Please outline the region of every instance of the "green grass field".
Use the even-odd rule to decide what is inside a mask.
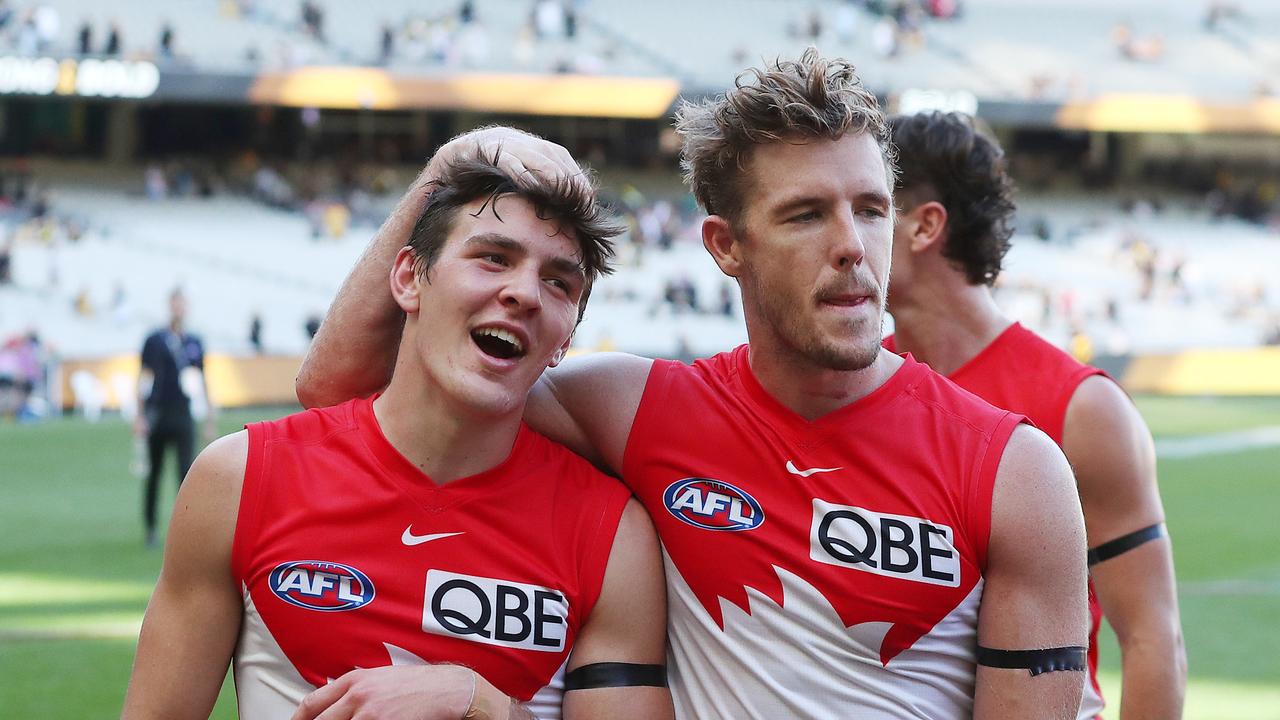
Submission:
[[[118,717],[142,614],[160,565],[160,552],[143,549],[139,517],[140,483],[128,474],[131,438],[126,424],[113,418],[93,426],[78,420],[59,420],[39,426],[0,425],[0,679],[0,713],[3,717],[88,719]],[[1161,484],[1175,550],[1190,671],[1187,718],[1210,720],[1280,720],[1280,522],[1280,447],[1270,447],[1160,462]],[[1139,404],[1158,437],[1190,436],[1280,424],[1280,399],[1200,399],[1142,398]],[[1113,713],[1118,699],[1118,653],[1109,637],[1102,650]],[[248,421],[282,415],[279,409],[227,412],[220,421],[225,433]],[[213,717],[236,717],[229,688],[225,688]],[[163,508],[171,506],[173,481],[167,476]]]

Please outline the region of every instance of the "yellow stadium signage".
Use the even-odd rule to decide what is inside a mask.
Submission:
[[[490,73],[467,73],[432,76],[403,75],[373,68],[315,67],[286,72],[264,74],[256,78],[248,95],[253,102],[288,106],[351,109],[446,109],[484,112],[658,119],[668,111],[679,93],[679,82],[669,78],[606,77],[579,75],[533,75]]]

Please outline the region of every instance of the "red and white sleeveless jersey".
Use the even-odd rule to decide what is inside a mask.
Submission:
[[[627,444],[623,476],[649,510],[662,540],[667,562],[671,685],[678,716],[686,718],[963,718],[972,714],[977,620],[990,526],[992,486],[1002,451],[1021,417],[989,406],[909,358],[886,384],[864,398],[814,421],[805,421],[768,395],[751,373],[746,345],[689,366],[661,360],[654,364]]]
[[[1066,412],[1071,399],[1081,382],[1094,375],[1106,375],[1102,370],[1083,364],[1020,324],[1015,322],[978,354],[950,375],[948,379],[992,404],[1024,415],[1058,444],[1062,445]],[[1097,676],[1097,637],[1103,614],[1091,579],[1088,586],[1091,619],[1088,656],[1090,680],[1084,687],[1084,695],[1079,713],[1081,719],[1094,718],[1102,711],[1104,704]],[[896,352],[895,338],[891,336],[884,340],[885,348]]]
[[[234,661],[240,716],[246,720],[287,717],[310,690],[359,667],[450,662],[474,668],[505,693],[527,702],[541,718],[558,718],[564,666],[578,630],[597,600],[612,543],[629,491],[569,451],[522,426],[509,458],[489,471],[438,486],[395,450],[380,432],[369,398],[249,426],[249,453],[233,548],[232,571],[243,588],[244,618]]]

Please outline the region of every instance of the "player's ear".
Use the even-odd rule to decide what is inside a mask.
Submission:
[[[702,237],[704,246],[711,255],[723,273],[731,277],[739,278],[742,268],[742,262],[740,254],[740,243],[731,223],[724,216],[710,215],[702,223]]]
[[[414,313],[418,311],[420,306],[420,294],[418,268],[413,250],[407,245],[398,252],[390,274],[390,286],[393,297],[398,306],[406,313]]]
[[[547,367],[555,367],[563,361],[572,343],[574,334],[572,331],[569,336],[565,341],[553,354]]]
[[[947,223],[947,209],[938,201],[929,201],[921,204],[909,212],[915,223],[914,231],[910,235],[910,250],[914,253],[919,253],[934,247],[941,247],[941,243],[945,236]]]

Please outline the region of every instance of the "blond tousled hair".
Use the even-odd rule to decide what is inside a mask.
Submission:
[[[895,161],[888,125],[874,95],[861,84],[851,63],[840,58],[825,58],[812,46],[796,61],[777,60],[767,67],[750,69],[737,76],[734,87],[723,95],[697,102],[683,101],[676,112],[676,129],[683,141],[681,164],[685,179],[699,204],[710,214],[720,215],[736,225],[741,220],[746,190],[746,169],[755,145],[820,138],[836,140],[848,134],[870,133],[880,148],[887,168],[889,187],[894,185]]]

